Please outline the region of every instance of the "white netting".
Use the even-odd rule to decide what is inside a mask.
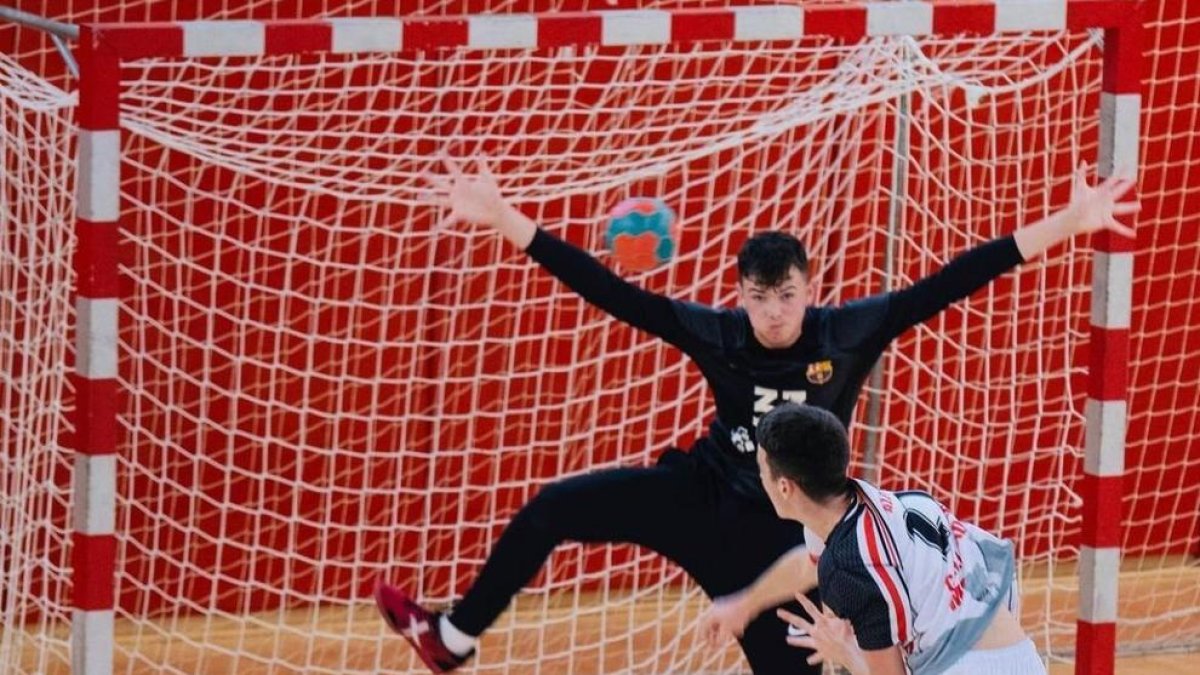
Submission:
[[[118,670],[333,672],[411,669],[409,650],[385,631],[365,599],[380,572],[437,603],[461,593],[510,515],[545,481],[597,467],[649,463],[665,443],[701,434],[710,409],[702,382],[676,355],[586,307],[492,236],[443,226],[418,178],[444,151],[495,156],[507,192],[555,233],[599,251],[599,217],[621,196],[652,193],[671,202],[685,223],[682,253],[666,270],[636,280],[669,294],[717,304],[733,301],[732,255],[751,229],[780,226],[809,243],[823,302],[836,302],[916,279],[974,243],[1006,232],[1064,202],[1066,177],[1077,160],[1096,157],[1100,60],[1091,35],[955,42],[888,40],[859,46],[763,44],[425,55],[139,63],[125,70],[122,401]],[[879,447],[884,485],[925,487],[976,521],[1016,539],[1022,551],[1026,624],[1045,652],[1068,655],[1073,637],[1086,355],[1089,254],[1080,241],[1011,276],[902,341],[885,359],[885,378],[860,404],[855,442]],[[1197,335],[1185,295],[1198,248],[1151,227],[1154,253],[1135,304],[1135,337],[1127,555],[1135,572],[1122,579],[1122,649],[1174,647],[1196,643],[1195,498],[1186,441],[1197,437],[1193,368],[1158,356]],[[700,594],[661,559],[622,547],[566,547],[484,642],[480,670],[710,672],[737,669],[740,657],[696,650],[691,632]],[[55,500],[33,508],[5,494],[5,518],[24,513],[54,524],[4,568],[45,566],[53,583],[7,594],[4,607],[33,602],[37,645],[0,642],[36,673],[65,660],[65,461],[57,451],[24,462],[54,462]],[[39,346],[5,335],[36,360],[52,386],[12,395],[3,406],[61,414],[64,342]],[[1141,215],[1146,224],[1170,221],[1179,185],[1172,179],[1142,191],[1162,206]],[[49,175],[5,174],[5,184],[45,184],[66,194],[73,168],[68,161]],[[37,154],[70,142],[60,119],[49,137],[21,135],[20,150]],[[905,169],[900,232],[887,235],[892,177]],[[61,256],[41,260],[56,292],[66,303],[70,264]],[[55,222],[56,254],[69,250],[70,222],[43,218],[26,205],[21,224]],[[57,447],[58,424],[19,441],[7,448]],[[894,147],[902,108],[908,109],[910,146],[898,162]],[[1150,147],[1146,168],[1166,176],[1167,152]],[[45,96],[15,90],[5,100],[24,110]],[[48,301],[34,306],[63,320],[69,310]],[[467,5],[427,3],[430,13],[465,11]],[[4,138],[15,137],[7,107]]]
[[[70,344],[73,233],[73,98],[22,68],[5,54],[0,54],[0,301],[0,620],[0,671],[46,672],[49,664],[63,659],[67,650],[63,623],[67,618],[68,539],[67,518],[70,489],[70,454],[61,447],[70,431],[66,415],[68,356]]]
[[[680,297],[717,304],[733,301],[732,254],[751,230],[773,226],[798,233],[810,245],[823,302],[837,302],[880,289],[898,96],[911,99],[911,142],[902,199],[905,222],[894,238],[893,286],[933,270],[957,252],[1048,212],[1077,158],[1094,154],[1099,69],[1094,37],[1075,35],[964,42],[884,40],[844,47],[830,44],[561,49],[535,52],[155,62],[128,67],[123,107],[128,227],[122,378],[130,397],[124,418],[121,603],[171,621],[139,624],[128,653],[143,659],[147,644],[182,644],[176,622],[204,620],[192,648],[241,668],[258,662],[321,671],[411,667],[410,654],[359,611],[375,576],[385,574],[433,604],[448,602],[465,589],[505,522],[545,481],[602,467],[649,463],[668,442],[701,434],[709,409],[701,382],[676,354],[593,311],[493,236],[444,226],[419,175],[437,169],[439,153],[491,156],[508,195],[554,232],[597,251],[600,214],[625,195],[654,194],[676,207],[685,230],[680,258],[639,282]],[[1086,255],[1072,251],[1013,276],[904,342],[888,359],[880,420],[860,423],[861,432],[881,431],[886,484],[925,486],[974,519],[1016,538],[1028,567],[1071,552],[1079,518],[1073,489],[1082,438],[1079,347],[1086,329]],[[697,594],[676,569],[647,553],[622,547],[567,546],[484,642],[480,669],[707,671],[736,668],[736,654],[706,654],[691,643]],[[259,650],[221,646],[231,623],[236,634],[267,624],[281,640]],[[1043,645],[1074,632],[1070,604],[1037,617]],[[315,652],[346,655],[332,664]],[[1066,142],[1064,155],[1044,151]]]

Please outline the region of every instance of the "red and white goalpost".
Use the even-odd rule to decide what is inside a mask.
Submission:
[[[751,231],[773,226],[797,233],[810,247],[821,302],[835,303],[914,280],[963,250],[1062,206],[1076,162],[1095,162],[1100,176],[1138,171],[1141,40],[1139,6],[1125,0],[1014,0],[1010,2],[890,2],[453,17],[99,24],[81,30],[77,150],[70,582],[72,671],[90,674],[122,669],[344,672],[412,669],[418,664],[370,613],[369,588],[383,574],[437,605],[462,593],[510,516],[546,481],[596,468],[649,463],[667,443],[701,434],[710,409],[702,382],[671,349],[646,340],[588,307],[493,236],[445,225],[420,174],[437,168],[442,153],[491,156],[507,193],[548,229],[598,251],[600,216],[621,197],[653,193],[675,206],[685,230],[676,261],[635,281],[668,294],[714,304],[733,301],[733,253]],[[1050,657],[1075,657],[1077,673],[1112,673],[1117,627],[1133,243],[1107,234],[1054,251],[906,337],[890,352],[861,404],[854,439],[885,486],[927,488],[966,516],[1017,541],[1025,587],[1025,625]],[[736,653],[706,654],[691,635],[701,595],[670,563],[625,546],[564,547],[482,646],[479,671],[736,671]],[[61,655],[50,639],[34,663],[52,670]],[[30,574],[48,588],[67,567],[51,565]],[[1064,614],[1063,598],[1078,598],[1077,621]],[[49,515],[35,530],[51,532],[66,524]]]

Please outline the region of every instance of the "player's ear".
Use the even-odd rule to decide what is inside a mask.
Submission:
[[[797,487],[793,481],[786,477],[780,476],[778,479],[778,486],[781,497],[790,498],[792,490],[793,490]]]

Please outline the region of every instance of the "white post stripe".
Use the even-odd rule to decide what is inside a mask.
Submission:
[[[1114,175],[1119,171],[1125,177],[1136,176],[1139,153],[1139,127],[1141,108],[1140,94],[1113,94],[1102,91],[1100,101],[1100,137],[1098,173],[1106,177]]]
[[[94,610],[88,611],[74,610],[71,621],[72,675],[97,675],[113,673],[114,612],[110,610]]]
[[[1133,261],[1133,253],[1108,253],[1099,251],[1093,254],[1093,271],[1091,313],[1091,322],[1095,327],[1114,329],[1128,329],[1131,324],[1131,300]]]
[[[81,376],[88,379],[107,379],[117,377],[117,346],[118,300],[113,298],[92,299],[80,296],[76,302],[77,321],[76,336],[76,372]]]
[[[180,22],[183,32],[183,54],[190,57],[213,56],[239,56],[262,55],[265,50],[265,25],[258,21],[201,21]]]
[[[511,15],[482,15],[469,17],[468,30],[468,43],[471,48],[532,48],[537,46],[538,26],[536,17],[529,15],[515,14]]]
[[[120,130],[91,131],[81,128],[79,142],[79,169],[77,196],[79,218],[95,222],[115,222],[119,219],[120,187]]]
[[[803,36],[803,25],[804,13],[800,6],[761,6],[757,7],[734,7],[735,29],[734,40],[777,40],[796,39]]]
[[[995,0],[995,11],[996,32],[1028,31],[1035,30],[1061,30],[1066,28],[1066,0]]]
[[[89,535],[113,535],[115,530],[116,454],[90,455],[76,452],[74,460],[74,487],[73,527],[75,531]]]
[[[107,380],[111,377],[116,377],[116,313],[118,313],[118,301],[114,298],[77,298],[76,303],[76,373],[91,380]]]
[[[602,18],[602,44],[609,45],[663,44],[670,41],[671,13],[661,10],[599,11]]]
[[[1099,401],[1089,398],[1085,406],[1086,428],[1085,455],[1085,474],[1104,477],[1118,476],[1124,473],[1124,457],[1126,430],[1127,406],[1126,401]]]
[[[933,8],[930,3],[905,1],[894,2],[871,2],[867,4],[867,34],[874,36],[901,35],[926,35],[932,33],[933,23]]]
[[[1114,623],[1117,618],[1117,598],[1120,557],[1120,551],[1116,548],[1096,549],[1083,545],[1080,552],[1079,569],[1081,599],[1079,619],[1091,623]]]
[[[402,22],[398,19],[376,18],[334,18],[328,20],[332,27],[331,51],[334,53],[395,52],[402,48]]]

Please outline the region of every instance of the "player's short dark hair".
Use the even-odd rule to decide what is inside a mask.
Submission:
[[[790,268],[794,266],[803,274],[807,276],[809,270],[807,254],[803,244],[794,236],[779,231],[765,231],[754,235],[744,242],[738,254],[737,260],[739,279],[748,279],[771,288],[777,286],[788,278]]]
[[[766,454],[767,465],[774,477],[783,476],[793,481],[811,499],[819,503],[846,493],[851,485],[847,473],[850,451],[847,431],[837,417],[828,411],[814,406],[788,402],[778,405],[764,416],[757,426],[756,435],[760,450]]]

